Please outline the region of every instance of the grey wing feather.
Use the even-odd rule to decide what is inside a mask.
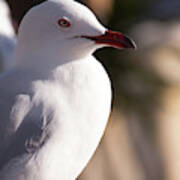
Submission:
[[[0,96],[0,110],[1,108],[0,116],[1,114],[0,121],[0,173],[4,167],[9,164],[11,160],[16,159],[26,154],[30,156],[41,148],[45,143],[49,136],[48,127],[48,123],[51,121],[52,117],[49,112],[45,117],[43,114],[43,105],[33,105],[32,100],[34,95],[32,92],[29,84],[33,81],[34,76],[29,76],[29,72],[25,72],[20,70],[16,70],[9,73],[0,76],[0,87],[1,91]],[[18,97],[15,99],[16,95]],[[16,84],[13,83],[16,82]]]
[[[22,94],[17,96],[15,97],[17,98],[2,99],[4,98],[0,96],[0,109],[2,110],[0,114],[1,114],[0,123],[0,156],[4,150],[5,149],[6,149],[17,130],[23,121],[26,114],[30,111],[31,107],[30,97],[28,95],[24,95]],[[3,94],[7,95],[5,93],[1,93],[3,96]]]
[[[33,121],[28,119],[32,117],[30,112],[30,116],[29,113],[23,122],[20,126],[9,144],[9,145],[0,156],[0,171],[1,171],[3,167],[7,164],[13,159],[21,156],[26,154],[28,155],[32,155],[42,147],[46,142],[49,136],[47,125],[49,124],[44,125],[44,121],[43,117],[42,120],[38,119],[38,121],[33,120]]]

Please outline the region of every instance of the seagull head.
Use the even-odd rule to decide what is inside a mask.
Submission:
[[[28,51],[31,55],[35,54],[44,55],[45,57],[57,55],[58,57],[62,56],[67,59],[74,59],[83,58],[84,56],[91,55],[96,49],[101,48],[105,46],[110,46],[121,49],[126,48],[135,48],[135,45],[133,41],[121,33],[112,31],[105,28],[96,18],[92,11],[85,6],[73,0],[48,0],[33,8],[27,13],[22,22],[20,26],[18,40],[21,52],[21,54],[23,50],[27,57]]]

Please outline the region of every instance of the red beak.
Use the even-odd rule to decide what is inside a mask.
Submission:
[[[103,44],[105,45],[114,47],[120,49],[129,48],[136,49],[136,45],[133,40],[132,40],[126,36],[119,32],[115,32],[108,30],[105,33],[105,34],[98,36],[83,36],[83,37],[94,41],[98,44]]]

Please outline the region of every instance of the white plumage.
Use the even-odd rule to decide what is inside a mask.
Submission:
[[[0,81],[0,118],[0,180],[72,180],[76,179],[86,165],[96,149],[102,136],[109,116],[111,104],[111,86],[107,74],[102,66],[91,54],[98,48],[109,45],[117,47],[134,47],[133,43],[121,34],[115,36],[99,23],[91,11],[84,6],[72,0],[49,0],[30,10],[23,20],[20,26],[19,33],[17,51],[17,59],[18,65],[15,69],[1,76]]]

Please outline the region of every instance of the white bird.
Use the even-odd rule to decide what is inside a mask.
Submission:
[[[0,0],[0,72],[4,72],[12,68],[15,64],[15,53],[16,41],[16,37],[12,24],[10,16],[10,11],[8,6],[4,0]]]
[[[0,77],[0,122],[0,180],[74,180],[82,171],[92,156],[98,145],[102,136],[109,116],[111,104],[111,86],[108,76],[103,67],[92,55],[95,50],[104,46],[112,46],[118,48],[134,48],[135,46],[132,41],[120,33],[110,31],[103,27],[88,8],[72,0],[49,0],[31,9],[24,18],[20,26],[18,39],[17,52],[17,58],[18,66],[14,70],[7,73]]]

